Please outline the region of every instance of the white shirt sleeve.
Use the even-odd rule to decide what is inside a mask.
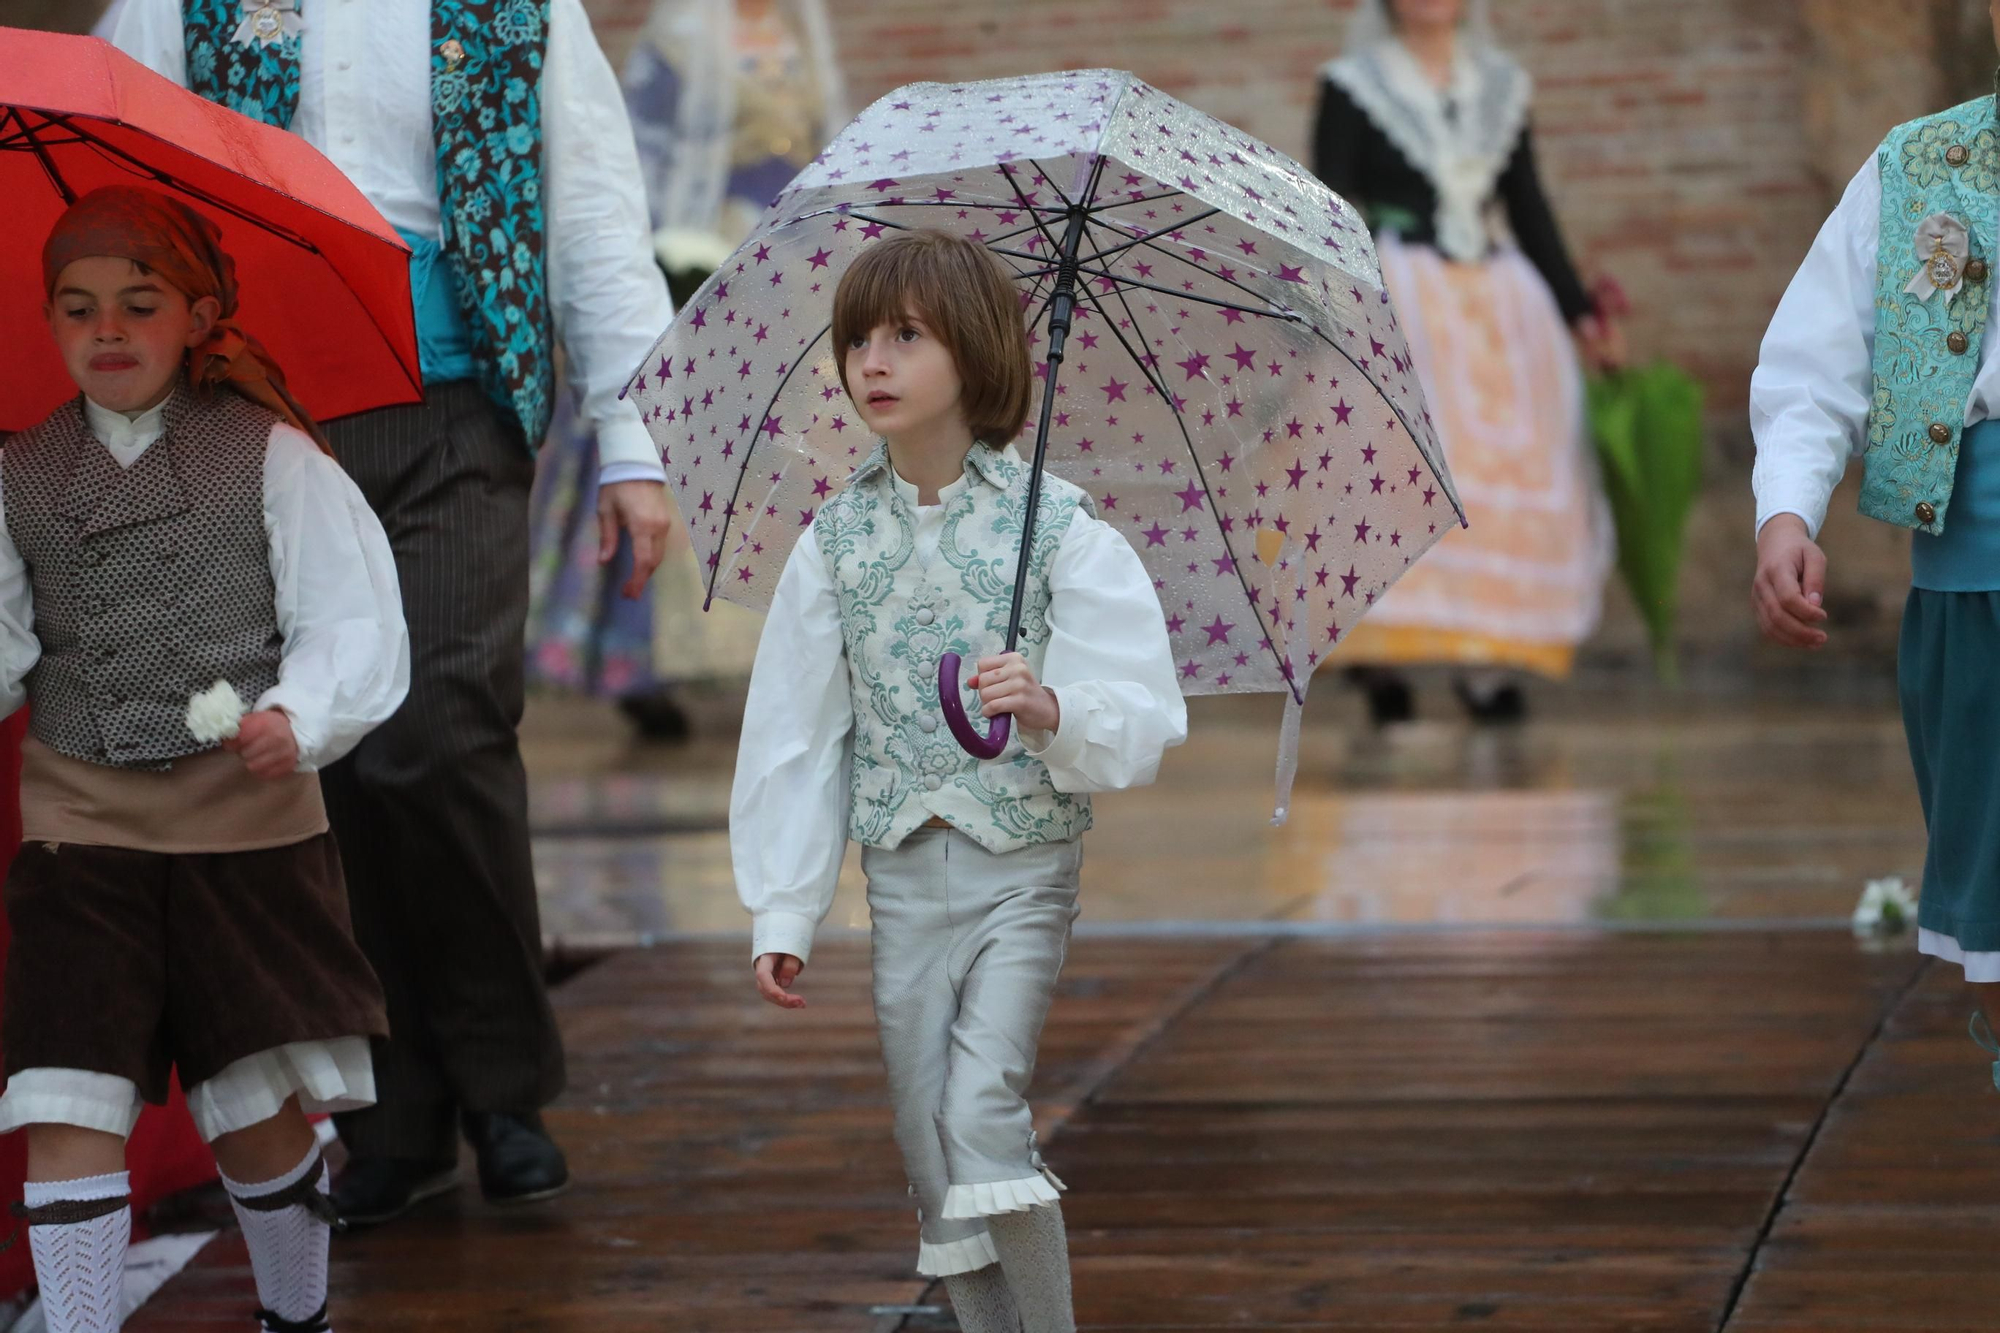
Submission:
[[[853,712],[837,593],[810,526],[796,544],[781,575],[758,647],[745,707],[730,812],[732,863],[739,896],[753,917],[753,958],[775,951],[807,960],[817,927],[831,908],[847,841]]]
[[[1872,156],[1848,186],[1788,288],[1765,335],[1750,390],[1750,417],[1757,452],[1753,475],[1757,529],[1780,513],[1798,514],[1816,538],[1850,458],[1863,450],[1872,397],[1874,314],[1881,185],[1877,160]]]
[[[619,395],[673,316],[672,300],[654,257],[641,168],[619,84],[593,34],[581,0],[553,0],[543,95],[550,296],[572,379],[582,395],[583,414],[596,429],[601,469],[616,469],[605,480],[666,480],[659,452],[633,404]]]
[[[1153,782],[1165,750],[1186,740],[1186,706],[1178,684],[1164,616],[1150,576],[1129,543],[1110,525],[1079,511],[1072,519],[1051,565],[1050,636],[1041,679],[1057,696],[1061,717],[1055,735],[1022,729],[1022,748],[1047,764],[1056,790],[1077,794],[1142,786]]]
[[[10,716],[27,702],[25,678],[39,660],[41,647],[33,631],[32,589],[28,569],[4,523],[0,520],[0,717]],[[4,501],[0,499],[0,513],[4,513]]]
[[[184,87],[187,83],[185,41],[180,0],[125,0],[108,34],[113,45],[159,74]]]
[[[388,719],[402,703],[409,687],[409,648],[394,560],[385,532],[353,481],[304,434],[283,423],[274,425],[266,458],[264,511],[279,628],[284,640],[278,683],[255,702],[255,709],[280,708],[291,718],[303,771],[315,771],[342,757],[368,732]]]

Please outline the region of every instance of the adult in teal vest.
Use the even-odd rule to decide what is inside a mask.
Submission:
[[[545,1196],[564,1185],[568,1170],[537,1114],[563,1087],[563,1052],[541,976],[540,933],[526,822],[526,783],[515,732],[522,711],[528,491],[552,407],[556,339],[600,439],[603,545],[629,530],[636,560],[625,592],[637,596],[657,561],[669,514],[657,450],[619,389],[672,314],[652,253],[646,207],[619,88],[576,0],[125,0],[112,37],[124,50],[210,99],[305,137],[352,178],[408,241],[427,403],[328,423],[333,448],[382,518],[397,556],[411,638],[412,680],[407,706],[321,779],[348,873],[356,933],[387,990],[393,1039],[376,1047],[379,1105],[338,1121],[351,1156],[335,1197],[351,1220],[381,1220],[454,1183],[459,1125],[474,1143],[486,1195],[505,1202]]]
[[[1830,625],[1823,603],[1826,557],[1815,541],[1834,489],[1855,452],[1864,459],[1860,509],[1871,518],[1912,530],[1912,577],[1899,650],[1899,693],[1929,835],[1918,919],[1921,951],[1960,964],[1978,999],[1974,1035],[1992,1050],[1991,1026],[2000,1023],[2000,725],[1993,703],[1993,663],[2000,658],[2000,350],[1987,335],[1997,288],[1993,266],[2000,229],[2000,104],[1986,96],[1894,129],[1850,184],[1780,305],[1766,337],[1751,391],[1760,554],[1752,592],[1763,631],[1777,642],[1812,650],[1826,644]]]

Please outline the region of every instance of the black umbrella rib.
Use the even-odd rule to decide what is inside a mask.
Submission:
[[[704,610],[715,598],[715,585],[722,572],[722,557],[744,480],[747,476],[760,434],[772,408],[800,367],[810,360],[811,348],[830,333],[830,323],[804,345],[758,414],[759,420],[753,425],[749,441],[745,445],[743,462],[737,471],[736,482],[725,508],[723,524],[718,535],[717,558],[713,572],[709,576],[704,603]]]
[[[9,113],[13,121],[19,128],[20,137],[27,143],[27,150],[35,155],[50,183],[67,205],[73,205],[77,199],[77,195],[64,179],[44,145],[37,137],[35,132],[17,108],[9,108]]]
[[[1194,198],[1183,189],[1169,189],[1158,194],[1146,196],[1124,198],[1092,206],[1088,211],[1094,215],[1114,209],[1137,206],[1143,204],[1163,201],[1178,198]]]
[[[1259,311],[1244,307],[1247,312],[1263,314],[1267,317],[1283,317],[1284,312],[1254,290],[1232,278],[1226,278],[1204,267],[1185,256],[1150,241],[1139,243],[1149,252],[1175,261],[1193,269],[1205,276],[1263,302],[1265,308]]]
[[[1165,384],[1163,375],[1155,379],[1143,356],[1136,354],[1108,312],[1093,295],[1091,301],[1140,371],[1155,385],[1182,436],[1188,457],[1203,491],[1214,506],[1214,490],[1207,479],[1205,471],[1175,397]],[[1275,625],[1266,623],[1261,605],[1243,572],[1243,565],[1221,521],[1220,506],[1216,505],[1217,530],[1245,596],[1282,671],[1284,659],[1277,649]],[[1144,346],[1144,332],[1138,317],[1121,297],[1120,302]],[[1305,691],[1295,682],[1288,679],[1287,686],[1302,705]]]
[[[1101,278],[1116,284],[1119,290],[1134,289],[1149,290],[1172,298],[1266,318],[1304,323],[1303,317],[1295,312],[1276,309],[1266,306],[1262,308],[1241,305],[1195,294],[1123,275],[1110,270],[1100,270],[1079,267],[1080,274]]]
[[[1136,246],[1144,245],[1161,237],[1168,236],[1222,213],[1221,209],[1211,208],[1190,218],[1179,220],[1169,225],[1137,236],[1124,239],[1122,244],[1095,252],[1101,258],[1119,254]],[[1094,217],[1091,224],[1103,231],[1114,231],[1112,225]],[[1123,238],[1125,232],[1116,232]]]
[[[1038,211],[1027,199],[1008,164],[1002,163],[998,168],[1001,174],[1015,194],[1022,208],[1029,210],[1033,218],[1035,230],[1050,247],[1052,255],[1061,256],[1061,243],[1043,223]]]

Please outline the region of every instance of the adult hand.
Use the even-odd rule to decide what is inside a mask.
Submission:
[[[770,953],[759,956],[754,963],[756,983],[760,994],[769,1002],[782,1008],[797,1010],[807,1006],[804,998],[790,993],[790,988],[804,967],[802,960],[792,955],[780,953]]]
[[[982,702],[981,714],[988,718],[1001,714],[1012,714],[1019,727],[1040,732],[1054,732],[1060,725],[1060,705],[1054,692],[1039,684],[1024,657],[1017,652],[981,659],[970,685],[979,692]]]
[[[609,564],[616,554],[620,529],[630,533],[633,547],[633,572],[620,590],[627,599],[637,599],[664,556],[666,542],[673,528],[673,513],[664,482],[633,480],[600,486],[598,501],[600,528],[599,564]]]
[[[1810,537],[1804,520],[1795,514],[1780,514],[1767,522],[1758,536],[1758,559],[1752,594],[1760,628],[1773,641],[1798,648],[1817,649],[1827,643],[1827,633],[1819,627],[1828,619],[1822,604],[1826,569],[1826,556]]]
[[[296,770],[300,757],[289,717],[279,709],[268,709],[248,713],[241,719],[237,736],[221,742],[221,749],[237,754],[253,776],[266,781],[274,781]]]
[[[1581,354],[1587,366],[1598,373],[1611,373],[1624,369],[1630,362],[1623,324],[1614,317],[1593,314],[1585,316],[1577,325],[1577,335]]]

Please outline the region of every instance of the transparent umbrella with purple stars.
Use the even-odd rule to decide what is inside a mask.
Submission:
[[[1145,561],[1162,601],[1184,693],[1283,692],[1288,698],[1279,760],[1279,820],[1288,804],[1301,709],[1314,667],[1406,568],[1463,518],[1367,233],[1354,210],[1288,157],[1120,71],[1081,71],[975,83],[907,85],[870,106],[777,198],[749,239],[680,312],[628,388],[657,442],[713,596],[764,610],[798,534],[873,448],[840,387],[829,329],[834,288],[847,265],[869,245],[901,229],[944,228],[983,243],[1015,275],[1037,362],[1033,485],[1046,468],[1082,487]],[[939,659],[940,705],[959,743],[985,758],[1009,744],[1005,716],[983,735],[968,717],[956,652]],[[1014,647],[1022,600],[1018,581],[1006,649]]]

